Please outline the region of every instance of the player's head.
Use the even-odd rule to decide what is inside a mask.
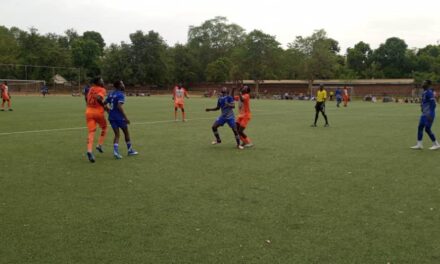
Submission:
[[[424,80],[423,85],[422,83],[422,88],[426,90],[427,89],[431,87],[432,85],[432,81],[430,80]]]
[[[6,81],[2,82],[6,85],[9,83]]]
[[[244,85],[241,90],[242,93],[245,94],[249,94],[250,93],[250,89],[249,86],[245,85]]]
[[[119,81],[114,82],[113,86],[114,86],[116,90],[124,91],[125,90],[125,86],[122,80],[117,80]]]
[[[324,88],[324,84],[320,84],[319,87],[320,90],[322,91]]]
[[[223,95],[227,95],[228,93],[228,88],[226,87],[222,87],[221,90],[221,92]]]
[[[93,82],[91,83],[97,86],[104,87],[104,82],[101,76],[96,76],[98,77],[93,78],[91,82]]]

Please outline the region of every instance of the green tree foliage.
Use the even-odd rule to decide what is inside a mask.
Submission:
[[[207,80],[210,82],[221,83],[229,80],[230,76],[231,66],[232,66],[231,61],[227,58],[220,58],[215,61],[208,64],[206,71]]]
[[[415,56],[411,61],[415,61],[414,72],[414,77],[416,81],[420,82],[425,79],[431,79],[440,82],[440,45],[428,45],[426,47],[414,52]]]
[[[7,28],[3,26],[0,26],[0,60],[4,63],[13,63],[17,62],[19,53],[19,47],[16,39],[15,38],[13,33]]]
[[[280,64],[283,51],[278,41],[276,41],[275,37],[258,30],[254,30],[247,35],[243,44],[238,48],[234,57],[235,61],[243,75],[246,75],[256,82],[257,86],[257,94],[258,92],[258,85],[262,80],[269,79],[279,79],[281,69]]]
[[[87,31],[83,33],[83,39],[95,41],[93,42],[97,43],[100,48],[101,54],[101,56],[103,52],[106,44],[105,44],[104,40],[99,32],[91,31]]]
[[[17,61],[19,64],[32,65],[55,66],[62,66],[71,65],[71,60],[70,51],[61,45],[60,45],[58,36],[55,34],[40,35],[36,28],[31,28],[29,32],[18,30],[15,33],[17,37],[17,41],[19,46],[19,60]],[[50,80],[51,78],[56,72],[46,68],[41,68],[29,67],[25,74],[21,74],[16,78],[39,79]]]
[[[133,66],[131,53],[131,49],[130,45],[123,43],[120,45],[113,44],[105,50],[104,55],[102,66],[102,73],[105,80],[112,82],[118,80],[123,80],[127,84],[137,84],[133,78]]]
[[[169,77],[168,73],[169,69],[168,65],[168,60],[167,45],[159,34],[153,31],[149,31],[146,35],[142,31],[138,31],[130,35],[132,53],[131,51],[133,67],[134,81],[139,84],[164,84],[169,81]]]
[[[388,78],[394,78],[411,77],[411,70],[410,63],[407,56],[407,45],[404,40],[400,39],[396,37],[393,37],[386,40],[385,43],[381,44],[378,49],[374,51],[373,56],[374,62],[378,65],[379,69],[383,72],[383,76],[385,76]]]
[[[89,39],[79,38],[72,43],[72,56],[73,62],[76,67],[80,67],[84,69],[86,76],[91,77],[95,76],[100,74],[100,60],[99,62],[101,52],[99,45],[94,41]]]
[[[361,41],[354,46],[354,48],[347,48],[347,65],[348,69],[352,70],[356,75],[354,77],[364,78],[369,77],[367,72],[371,65],[371,57],[373,52],[369,44],[365,43]]]
[[[188,46],[196,57],[200,65],[200,71],[198,75],[201,76],[201,80],[206,80],[205,75],[205,70],[210,62],[211,63],[222,57],[229,57],[235,48],[241,44],[245,34],[243,28],[235,24],[228,24],[228,20],[224,17],[216,17],[213,19],[207,20],[199,26],[191,26],[188,33]]]
[[[158,33],[153,31],[146,33],[139,31],[130,34],[130,42],[126,43],[106,45],[101,34],[95,31],[86,31],[81,35],[74,29],[68,29],[61,35],[51,33],[43,35],[34,28],[25,31],[15,27],[9,28],[0,25],[0,63],[5,64],[39,65],[69,67],[80,67],[84,76],[89,78],[101,73],[110,81],[121,79],[131,85],[166,85],[174,82],[193,83],[209,81],[219,83],[230,80],[240,82],[245,79],[253,79],[258,83],[266,79],[305,79],[309,80],[337,78],[344,79],[369,78],[414,78],[418,81],[429,78],[440,82],[440,45],[429,45],[420,49],[409,49],[404,40],[394,37],[388,39],[374,51],[369,44],[361,41],[341,54],[338,41],[328,37],[325,30],[318,30],[309,36],[299,36],[284,50],[275,37],[258,30],[246,34],[244,29],[237,24],[231,23],[224,17],[215,17],[204,22],[197,26],[191,26],[188,31],[188,42],[169,47]],[[34,67],[23,68],[15,66],[1,66],[0,71],[0,78],[37,79],[49,80],[57,72],[66,77],[72,72],[58,72],[59,70]]]
[[[181,44],[177,44],[169,50],[169,55],[171,58],[170,68],[172,71],[173,81],[179,83],[193,83],[201,80],[201,76],[197,75],[200,71],[200,67],[199,63],[196,59],[194,53],[186,46]]]
[[[281,56],[282,56],[282,50],[279,43],[275,38],[275,37],[258,30],[254,30],[247,35],[244,42],[241,47],[242,69],[246,71],[248,76],[254,80],[274,79],[278,79],[279,68],[278,68]]]
[[[334,78],[338,67],[338,53],[339,49],[338,42],[328,37],[324,30],[319,30],[314,32],[311,36],[307,37],[298,36],[295,41],[289,44],[289,48],[293,54],[297,54],[298,58],[302,59],[301,63],[303,64],[302,77],[310,80]]]

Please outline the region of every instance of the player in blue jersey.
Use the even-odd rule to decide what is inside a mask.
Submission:
[[[425,130],[428,135],[433,142],[433,146],[428,149],[432,150],[436,150],[440,148],[440,144],[437,141],[435,136],[431,130],[431,128],[435,118],[435,113],[436,103],[433,92],[432,88],[432,84],[431,80],[425,80],[422,86],[424,90],[422,96],[421,108],[422,114],[420,118],[418,129],[417,144],[411,148],[416,150],[423,149],[422,138],[423,140],[423,130]]]
[[[125,113],[123,106],[125,102],[125,96],[124,92],[125,88],[123,81],[117,81],[113,84],[115,89],[115,90],[110,93],[106,99],[105,103],[110,105],[109,108],[109,121],[111,125],[115,135],[113,143],[114,143],[114,150],[113,154],[116,159],[121,159],[122,157],[119,152],[119,145],[120,129],[123,131],[128,151],[128,156],[131,156],[139,154],[132,147],[132,146],[128,129],[128,125],[130,122]]]
[[[336,101],[337,103],[337,107],[340,107],[340,105],[342,101],[342,92],[339,87],[338,87],[335,92]]]
[[[221,114],[216,120],[212,126],[212,130],[215,136],[216,140],[212,142],[213,145],[220,144],[221,142],[220,136],[218,131],[218,127],[223,126],[226,122],[232,130],[234,134],[236,140],[237,148],[240,149],[244,149],[244,147],[240,145],[240,137],[236,125],[235,118],[233,110],[235,107],[233,94],[234,90],[231,91],[232,96],[228,93],[228,89],[224,86],[221,91],[221,94],[218,100],[216,108],[206,108],[206,112],[212,111],[216,111],[221,110]]]
[[[90,89],[91,88],[89,84],[86,84],[83,88],[83,93],[86,103],[87,101],[87,96]]]

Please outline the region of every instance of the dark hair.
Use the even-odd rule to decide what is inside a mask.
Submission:
[[[424,81],[426,85],[431,86],[432,85],[432,81],[428,79]]]
[[[120,80],[116,81],[113,83],[113,85],[115,88],[119,88],[121,85],[122,81]]]
[[[243,88],[246,93],[250,93],[251,91],[250,87],[246,85],[244,85]]]
[[[91,80],[91,83],[95,85],[100,85],[102,84],[101,82],[102,78],[101,76],[97,76]]]

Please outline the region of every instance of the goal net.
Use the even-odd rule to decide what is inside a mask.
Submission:
[[[9,90],[12,93],[39,93],[41,89],[45,84],[45,80],[28,80],[8,79],[0,79],[1,84],[5,81],[7,82]]]

